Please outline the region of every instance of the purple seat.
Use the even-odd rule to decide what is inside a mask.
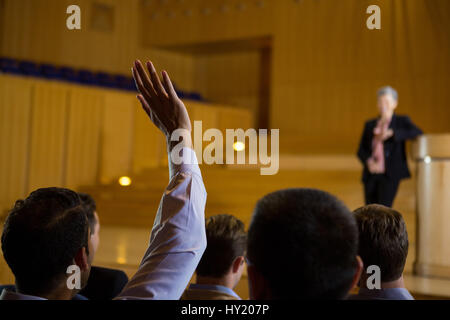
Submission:
[[[77,74],[77,82],[81,83],[82,84],[97,84],[96,80],[92,72],[85,70],[81,69],[83,70],[79,70]]]
[[[39,69],[41,76],[42,76],[49,79],[63,79],[59,69],[58,70],[55,66],[48,64],[42,64],[39,68]]]
[[[78,78],[76,72],[72,68],[63,66],[65,67],[59,67],[59,71],[62,80],[73,82],[78,82]]]
[[[117,87],[115,80],[113,76],[107,73],[103,72],[99,72],[94,75],[95,80],[95,84],[106,87],[110,88],[114,88]]]
[[[3,72],[7,73],[20,74],[20,71],[18,63],[16,60],[8,58],[0,58],[0,71]]]
[[[21,61],[20,63],[19,61],[19,69],[21,74],[29,76],[40,76],[40,73],[37,64],[36,64],[32,62],[25,61]]]

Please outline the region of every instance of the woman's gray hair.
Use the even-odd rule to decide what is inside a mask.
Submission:
[[[398,101],[398,95],[397,91],[393,88],[389,86],[387,86],[380,88],[377,92],[377,96],[378,98],[382,96],[387,94],[391,95],[394,100],[397,101]]]

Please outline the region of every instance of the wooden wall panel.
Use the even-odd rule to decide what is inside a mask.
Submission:
[[[155,67],[160,75],[162,70],[166,70],[169,74],[172,81],[176,88],[181,89],[188,92],[193,91],[198,91],[198,89],[194,83],[194,78],[195,62],[194,57],[185,54],[181,54],[153,48],[151,49],[139,49],[135,55],[126,60],[126,72],[131,73],[131,63],[133,63],[135,59],[140,59],[142,62],[150,60],[154,63]]]
[[[250,110],[253,114],[258,115],[259,99],[259,79],[261,75],[260,64],[260,54],[258,50],[253,50],[247,52],[227,53],[200,55],[195,57],[194,64],[194,85],[197,91],[201,93],[207,101],[214,103],[221,104],[243,108]]]
[[[32,89],[31,81],[17,77],[7,77],[0,74],[0,213],[12,207],[15,201],[26,196],[28,180],[29,145],[30,141],[30,125]]]
[[[59,187],[63,186],[64,180],[64,166],[66,142],[66,129],[68,117],[68,97],[69,89],[67,85],[53,82],[43,81],[34,81],[31,128],[31,134],[29,166],[29,180],[27,188],[27,193],[42,187]]]
[[[188,1],[175,1],[165,3],[161,1],[151,1],[146,5],[141,5],[140,12],[144,26],[149,31],[142,34],[142,40],[146,46],[159,46],[221,41],[231,39],[240,39],[272,34],[274,21],[273,17],[278,3],[287,1],[274,0],[254,1],[230,0],[225,1],[219,0],[190,0]]]
[[[6,75],[0,75],[0,213],[10,207],[16,199],[25,197],[29,192],[41,187],[57,186],[75,189],[85,185],[108,184],[121,175],[135,175],[146,169],[167,166],[167,155],[164,136],[151,122],[141,107],[134,94],[52,81]],[[189,100],[184,100],[193,122],[197,120],[202,121],[202,134],[209,128],[222,129],[225,138],[225,128],[249,128],[252,122],[252,112],[223,105],[207,104]]]
[[[77,90],[72,91],[69,97],[69,116],[67,144],[67,154],[64,184],[69,188],[76,188],[82,185],[90,185],[98,182],[98,176],[100,161],[100,147],[99,143],[100,139],[102,118],[104,110],[104,98],[94,89],[81,87]]]
[[[5,0],[0,0],[0,52],[2,52],[4,51],[3,46],[5,45],[5,41],[4,41],[6,34],[6,24],[7,26],[5,15],[5,9],[6,5]]]
[[[192,128],[194,128],[194,121],[202,121],[202,130],[204,131],[210,128],[218,128],[219,123],[218,114],[218,107],[211,105],[207,105],[194,101],[189,100],[185,100],[184,102],[188,110],[191,122]]]
[[[286,153],[355,153],[357,148],[364,121],[377,115],[376,100],[376,91],[380,86],[391,85],[398,89],[400,96],[398,113],[407,114],[429,134],[450,131],[449,122],[444,120],[450,117],[450,91],[445,89],[450,83],[450,2],[445,0],[379,0],[374,3],[358,0],[322,1],[282,1],[268,0],[263,3],[239,1],[224,3],[218,0],[189,2],[189,9],[186,3],[165,4],[155,1],[145,9],[145,16],[156,16],[142,21],[150,32],[143,34],[143,41],[147,46],[180,47],[193,47],[200,44],[204,47],[209,43],[212,49],[219,41],[232,40],[236,41],[248,38],[270,36],[273,43],[271,72],[270,127],[280,129],[281,152]],[[217,64],[203,62],[213,58],[197,55],[195,83],[201,92],[214,92],[213,101],[228,82],[227,93],[232,96],[235,92],[233,70],[240,62]],[[366,9],[372,3],[381,7],[382,30],[368,30],[366,26]],[[177,13],[176,20],[183,25],[182,29],[162,18],[169,12]],[[185,10],[190,10],[192,15],[184,15]],[[238,7],[240,3],[245,3],[244,7]],[[222,10],[225,5],[229,10]]]
[[[69,66],[76,68],[84,68],[94,71],[102,71],[132,75],[130,70],[134,60],[138,58],[144,60],[152,59],[158,67],[162,66],[170,72],[172,79],[180,88],[189,91],[193,89],[192,82],[192,57],[182,54],[143,47],[141,39],[146,30],[141,27],[139,0],[80,0],[75,3],[81,7],[81,30],[67,30],[66,25],[66,8],[74,2],[70,0],[2,0],[2,7],[0,11],[5,18],[0,22],[2,27],[0,31],[0,56]],[[95,4],[101,4],[112,9],[114,20],[112,29],[104,31],[93,28]]]
[[[133,172],[137,173],[147,168],[154,168],[160,166],[162,159],[166,158],[165,140],[163,134],[153,125],[145,112],[140,105],[140,103],[136,100],[134,105],[135,113],[135,126],[133,135],[134,137],[133,168]]]
[[[108,183],[120,176],[130,174],[132,169],[134,129],[134,120],[136,104],[134,95],[123,93],[118,93],[111,91],[105,92],[104,105],[103,126],[101,136],[101,155],[100,178],[101,183]]]
[[[236,129],[241,128],[245,130],[250,129],[248,128],[253,128],[253,114],[247,110],[243,110],[239,108],[229,108],[224,106],[218,109],[218,117],[219,119],[218,126],[224,133],[226,129]]]
[[[197,90],[211,97],[212,102],[233,97],[232,104],[253,105],[251,72],[240,73],[239,68],[246,59],[222,58],[224,64],[216,63],[213,57],[198,57],[182,52],[167,52],[160,49],[169,46],[191,45],[265,37],[271,37],[273,46],[271,70],[270,127],[280,129],[281,149],[283,153],[354,153],[361,133],[363,122],[377,113],[375,93],[378,87],[389,84],[397,88],[400,95],[399,113],[409,114],[427,133],[450,131],[448,119],[450,115],[450,91],[446,89],[450,82],[450,2],[446,0],[376,0],[382,11],[382,29],[373,31],[365,27],[367,2],[359,0],[321,1],[232,1],[225,3],[219,0],[179,2],[103,0],[96,1],[113,7],[115,20],[114,29],[109,32],[94,31],[90,24],[94,0],[79,0],[82,11],[82,31],[70,31],[65,28],[65,9],[71,0],[2,0],[3,19],[0,54],[13,57],[127,74],[134,59],[154,60],[159,70],[162,66],[168,70],[178,87],[187,90]]]
[[[449,1],[376,1],[382,12],[382,30],[370,31],[365,26],[365,10],[369,4],[365,1],[344,0],[323,2],[305,1],[297,5],[293,2],[280,2],[274,39],[272,78],[271,126],[280,128],[281,151],[285,153],[355,153],[365,120],[377,116],[376,91],[380,86],[391,85],[398,90],[400,98],[397,113],[410,115],[414,122],[427,132],[445,132],[450,130],[450,125],[442,122],[442,115],[450,116],[450,111],[447,107],[450,101],[450,95],[441,87],[450,84],[450,22],[449,18],[450,6]]]

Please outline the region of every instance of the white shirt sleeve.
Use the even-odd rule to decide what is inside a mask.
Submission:
[[[205,189],[195,153],[192,149],[185,147],[181,151],[184,161],[179,165],[174,164],[169,157],[170,182],[162,197],[151,233],[150,243],[137,272],[130,280],[116,299],[153,299],[178,300],[181,296],[189,282],[195,270],[206,247],[205,220],[204,213],[207,193]]]

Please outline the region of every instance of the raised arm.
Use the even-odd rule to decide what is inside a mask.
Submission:
[[[166,137],[169,160],[169,169],[170,181],[162,197],[154,223],[150,238],[150,243],[137,272],[116,299],[179,299],[189,282],[206,247],[206,240],[204,220],[204,212],[206,200],[206,193],[195,154],[191,147],[191,125],[187,111],[183,103],[178,97],[166,72],[162,72],[162,84],[152,63],[147,61],[148,74],[138,60],[133,68],[133,74],[139,93],[138,98],[147,114],[155,125],[163,132]],[[172,134],[177,130],[182,131],[183,143],[179,157],[184,160],[179,164],[172,161],[171,153],[178,141],[171,141]]]

